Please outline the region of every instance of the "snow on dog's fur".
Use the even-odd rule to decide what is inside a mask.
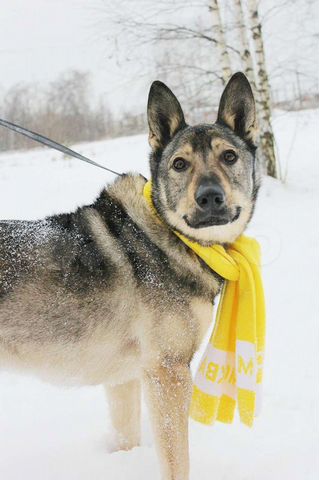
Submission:
[[[191,392],[190,362],[204,335],[211,320],[213,301],[221,286],[222,280],[202,262],[173,233],[172,228],[203,244],[231,242],[243,232],[252,214],[259,185],[259,177],[255,162],[255,110],[253,96],[247,79],[240,73],[232,77],[223,94],[216,124],[191,127],[186,124],[180,104],[170,90],[160,82],[154,82],[149,95],[148,114],[152,152],[150,159],[153,187],[153,200],[161,220],[153,214],[143,196],[144,177],[128,173],[103,190],[95,202],[72,213],[53,216],[37,222],[9,221],[0,223],[0,364],[34,371],[51,380],[84,384],[105,384],[110,403],[113,424],[118,433],[118,447],[128,449],[140,443],[140,390],[143,382],[152,419],[160,460],[163,479],[188,480],[188,409]]]

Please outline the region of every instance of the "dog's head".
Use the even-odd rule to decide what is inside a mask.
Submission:
[[[216,123],[187,126],[182,109],[177,99],[168,87],[159,81],[153,83],[150,90],[148,103],[149,140],[152,150],[150,158],[153,187],[153,201],[160,215],[171,227],[191,239],[203,244],[233,242],[244,230],[252,215],[259,185],[259,175],[256,168],[254,143],[256,132],[255,102],[249,82],[242,73],[237,73],[231,78],[222,95]]]

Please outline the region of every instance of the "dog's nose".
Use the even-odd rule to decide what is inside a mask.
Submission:
[[[219,185],[214,183],[215,184],[204,184],[200,185],[196,193],[195,199],[200,208],[205,211],[211,210],[212,211],[216,211],[221,210],[225,203],[225,197],[223,189]]]

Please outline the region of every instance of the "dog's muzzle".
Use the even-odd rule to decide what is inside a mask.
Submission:
[[[234,212],[227,207],[225,193],[222,187],[218,183],[206,180],[201,183],[196,191],[195,198],[197,206],[196,212],[190,219],[186,214],[183,218],[188,225],[193,228],[202,228],[217,225],[224,225],[233,222],[239,218],[241,210],[241,207],[236,207]]]

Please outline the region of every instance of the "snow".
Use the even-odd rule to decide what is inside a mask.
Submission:
[[[237,419],[232,426],[218,424],[209,428],[190,422],[191,479],[212,480],[309,480],[317,478],[319,471],[316,443],[318,439],[317,409],[318,393],[318,295],[316,290],[318,270],[318,210],[319,177],[318,158],[318,110],[291,113],[277,112],[274,121],[285,184],[265,177],[254,219],[248,231],[259,239],[263,248],[264,278],[267,298],[268,324],[263,411],[252,430],[242,426]],[[103,387],[68,388],[51,386],[33,378],[2,372],[0,376],[0,478],[7,480],[43,480],[103,480],[122,480],[159,479],[157,460],[146,410],[143,405],[143,446],[128,452],[112,453],[112,434]],[[57,212],[66,211],[93,200],[104,184],[112,179],[112,175],[75,160],[67,159],[55,152],[41,149],[0,155],[0,218],[34,219]],[[74,148],[93,159],[119,171],[137,170],[148,176],[147,158],[148,148],[145,135],[78,145]]]

